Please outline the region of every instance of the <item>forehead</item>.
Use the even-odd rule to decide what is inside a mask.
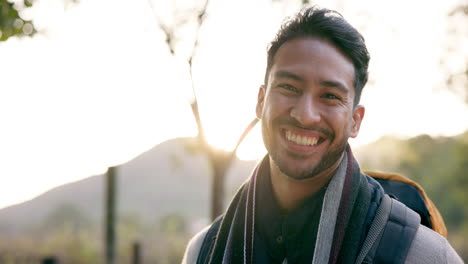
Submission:
[[[276,72],[288,72],[299,76],[306,81],[338,81],[344,84],[350,91],[354,91],[354,74],[355,70],[352,61],[332,44],[329,41],[317,38],[297,38],[285,42],[278,50],[273,59],[273,64],[269,74],[269,80],[274,80]]]

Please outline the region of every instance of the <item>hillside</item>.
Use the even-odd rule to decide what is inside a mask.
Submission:
[[[118,215],[123,216],[135,215],[145,223],[153,223],[170,214],[178,214],[189,220],[207,219],[208,214],[210,180],[208,163],[202,155],[197,154],[193,147],[195,141],[190,138],[179,138],[164,142],[124,164],[118,165],[118,180],[117,184],[118,204]],[[104,175],[95,175],[82,180],[57,187],[29,201],[0,210],[0,233],[8,233],[13,234],[19,231],[26,231],[44,226],[51,217],[56,218],[60,215],[67,214],[78,215],[83,222],[100,223],[103,213],[104,191]],[[246,179],[256,162],[235,160],[228,174],[228,180],[229,186],[237,186]],[[228,188],[228,193],[235,191]]]

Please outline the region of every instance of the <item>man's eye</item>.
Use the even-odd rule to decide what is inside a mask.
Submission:
[[[334,100],[341,100],[341,98],[335,95],[330,93],[327,93],[323,95],[324,98]]]
[[[279,84],[278,87],[279,87],[286,90],[296,93],[300,92],[299,91],[297,88],[288,84]]]

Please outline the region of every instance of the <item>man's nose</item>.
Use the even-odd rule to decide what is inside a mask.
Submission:
[[[303,94],[296,102],[293,106],[290,112],[290,116],[298,121],[303,127],[307,127],[311,125],[314,125],[321,120],[320,110],[317,102],[314,101],[311,95],[307,94]]]

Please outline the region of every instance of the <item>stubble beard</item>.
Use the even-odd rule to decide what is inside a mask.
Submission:
[[[340,140],[337,145],[326,152],[317,164],[317,165],[299,172],[294,171],[293,168],[290,168],[285,160],[281,158],[278,143],[274,140],[272,140],[273,136],[272,134],[278,131],[277,127],[274,123],[270,132],[267,128],[266,123],[263,119],[262,122],[262,134],[265,146],[271,159],[272,159],[277,168],[286,176],[296,180],[302,180],[312,178],[335,165],[342,156],[348,142],[347,136]],[[289,152],[281,154],[288,155],[299,160],[306,157]],[[328,139],[330,142],[334,142],[335,137],[333,133],[331,133]]]

